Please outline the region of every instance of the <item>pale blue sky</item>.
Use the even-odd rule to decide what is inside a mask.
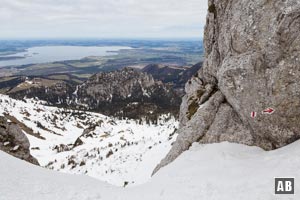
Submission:
[[[0,23],[1,25],[0,38],[202,38],[203,30],[207,9],[207,0],[0,0]]]

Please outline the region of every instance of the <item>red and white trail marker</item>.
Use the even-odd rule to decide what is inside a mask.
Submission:
[[[276,110],[272,108],[268,108],[266,109],[261,113],[266,114],[273,114],[275,111]]]
[[[251,112],[251,118],[255,118],[257,116],[257,112]]]

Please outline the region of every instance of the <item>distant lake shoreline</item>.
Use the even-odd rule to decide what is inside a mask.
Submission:
[[[37,47],[33,47],[26,49],[26,51],[8,55],[0,56],[0,67],[15,66],[25,65],[32,64],[38,64],[56,62],[60,61],[73,60],[79,60],[87,57],[94,56],[104,56],[117,55],[119,50],[126,49],[132,49],[131,47],[125,46],[41,46]]]

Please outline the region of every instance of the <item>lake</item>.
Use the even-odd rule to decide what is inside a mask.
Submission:
[[[118,50],[125,49],[132,49],[131,47],[121,46],[87,46],[43,46],[39,47],[35,47],[29,48],[24,52],[3,56],[1,58],[8,58],[10,57],[15,59],[7,60],[0,60],[0,67],[32,64],[47,63],[52,62],[68,60],[79,60],[86,57],[93,56],[103,56],[116,55]]]

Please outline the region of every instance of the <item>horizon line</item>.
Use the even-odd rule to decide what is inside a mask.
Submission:
[[[147,40],[152,41],[150,40],[156,41],[160,40],[167,41],[179,41],[177,40],[186,41],[202,41],[203,39],[202,37],[196,38],[198,37],[147,37],[143,38],[141,37],[133,38],[127,37],[129,38],[121,37],[116,37],[108,38],[110,37],[104,38],[106,37],[101,38],[93,37],[19,37],[7,38],[3,37],[2,39],[0,36],[0,41],[7,41],[12,40],[10,41],[17,40],[29,40],[27,41],[34,40],[132,40],[130,41],[137,40]]]

